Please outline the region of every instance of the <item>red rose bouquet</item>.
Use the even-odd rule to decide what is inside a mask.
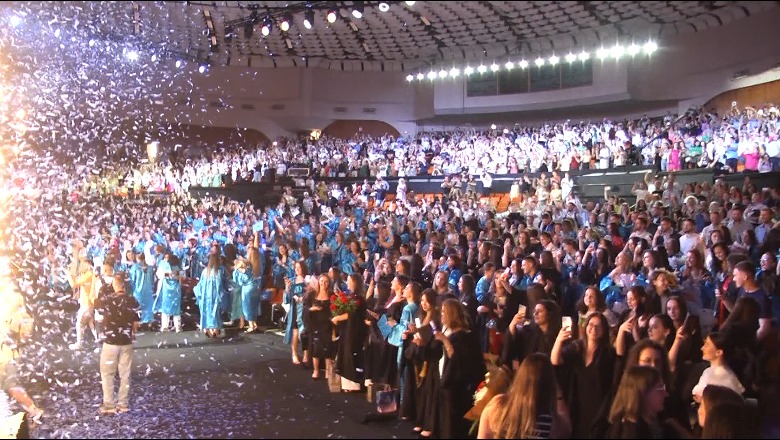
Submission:
[[[340,292],[335,294],[331,295],[330,302],[331,300],[330,308],[333,316],[337,316],[346,313],[350,313],[356,310],[358,306],[358,300],[342,292]]]

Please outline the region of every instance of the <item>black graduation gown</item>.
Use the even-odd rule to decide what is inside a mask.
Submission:
[[[335,368],[337,373],[348,380],[362,384],[364,380],[364,344],[367,336],[368,330],[365,324],[366,315],[366,310],[362,298],[358,302],[358,308],[348,315],[347,321],[343,321],[338,324],[338,353]]]
[[[573,341],[562,348],[563,364],[556,367],[556,373],[566,401],[570,408],[572,427],[572,438],[604,438],[608,425],[607,419],[613,396],[613,379],[616,373],[616,355],[612,346],[602,348],[597,351],[591,364],[586,367],[582,355],[583,345],[578,341]]]
[[[394,388],[398,388],[398,366],[397,357],[399,348],[388,343],[386,338],[383,336],[378,327],[376,321],[372,320],[372,323],[368,331],[368,335],[366,343],[366,377],[371,379],[372,383],[379,385],[389,385]],[[396,322],[400,321],[401,313],[406,301],[400,301],[390,305],[386,311],[380,310],[376,312],[386,314],[388,318],[393,318]]]
[[[439,422],[437,438],[467,438],[470,427],[472,423],[463,417],[473,405],[473,396],[477,386],[484,378],[485,366],[479,344],[476,338],[476,332],[461,331],[450,334],[449,339],[453,346],[453,358],[445,357],[438,397],[438,418]]]

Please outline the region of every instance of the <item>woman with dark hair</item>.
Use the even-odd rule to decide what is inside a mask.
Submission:
[[[735,346],[734,342],[726,332],[712,332],[706,339],[702,348],[703,360],[709,362],[711,366],[703,371],[699,380],[692,390],[692,396],[695,401],[700,402],[702,393],[706,386],[712,384],[725,386],[737,392],[741,395],[745,392],[745,388],[731,367],[732,358],[734,353]]]
[[[650,318],[659,311],[652,310],[647,302],[647,295],[645,289],[640,286],[632,286],[626,295],[626,304],[628,308],[621,316],[621,323],[618,329],[618,333],[614,344],[617,356],[624,356],[635,342],[647,336],[647,328]]]
[[[610,327],[610,334],[612,334],[612,329],[617,326],[618,319],[612,311],[607,308],[606,303],[606,299],[597,286],[590,285],[586,288],[582,296],[577,304],[578,324],[577,332],[575,337],[579,337],[579,335],[584,334],[587,317],[592,313],[598,312],[604,314]]]
[[[561,319],[558,305],[553,300],[543,299],[535,305],[531,323],[525,324],[526,317],[524,313],[518,312],[513,319],[504,338],[504,344],[500,363],[504,365],[511,365],[512,369],[516,371],[522,362],[529,354],[538,352],[548,354],[552,351],[555,340],[561,327]]]
[[[649,339],[657,343],[662,345],[667,352],[670,350],[675,339],[676,331],[674,324],[670,317],[665,314],[656,314],[650,318],[647,331]]]
[[[706,421],[702,430],[702,438],[709,439],[745,439],[762,438],[761,423],[758,409],[755,405],[751,405],[743,402],[724,402],[715,405],[707,411]]]
[[[312,292],[306,297],[304,309],[305,326],[309,335],[309,352],[312,360],[313,370],[312,379],[317,381],[320,377],[321,360],[325,359],[326,371],[331,371],[334,352],[332,338],[332,329],[330,303],[330,299],[333,293],[331,280],[325,273],[317,278],[317,290]]]
[[[442,343],[444,356],[441,366],[441,382],[438,394],[438,438],[467,438],[469,429],[469,422],[463,417],[473,404],[473,395],[479,382],[483,380],[485,372],[485,367],[476,333],[470,330],[464,307],[456,299],[447,299],[442,303],[441,310],[442,330],[435,333],[433,338]]]
[[[364,362],[363,347],[367,334],[368,328],[365,323],[366,315],[363,280],[358,274],[352,273],[347,278],[347,295],[358,305],[354,311],[338,315],[331,318],[331,322],[337,329],[338,338],[335,371],[341,376],[342,388],[343,392],[359,392],[364,379]]]
[[[697,423],[693,430],[694,438],[710,438],[701,436],[703,427],[707,422],[707,418],[709,414],[709,410],[722,403],[734,402],[740,404],[744,403],[744,398],[739,394],[730,388],[717,385],[707,385],[702,392],[702,398],[697,409]],[[760,438],[760,436],[752,436],[744,438]]]
[[[285,335],[283,340],[285,344],[291,345],[291,355],[293,364],[297,365],[301,365],[298,355],[299,342],[302,347],[303,355],[303,365],[309,364],[308,347],[308,340],[305,339],[306,333],[304,318],[304,303],[310,289],[306,281],[306,266],[302,260],[294,263],[294,270],[295,274],[294,278],[285,278],[286,289],[284,294],[283,303],[289,306],[287,315]]]
[[[479,303],[476,297],[476,283],[473,276],[469,274],[463,274],[458,281],[458,289],[460,293],[459,301],[464,305],[468,317],[470,328],[476,328],[477,310]]]
[[[646,366],[633,366],[625,372],[617,391],[609,413],[610,428],[606,438],[621,439],[665,438],[663,426],[659,420],[659,415],[663,410],[667,392],[662,374],[655,368]]]
[[[572,427],[572,436],[576,438],[602,438],[605,431],[607,415],[612,391],[616,359],[615,352],[610,343],[609,325],[605,316],[600,313],[591,313],[586,319],[585,330],[577,340],[572,341],[572,329],[568,327],[561,327],[551,352],[552,365],[556,366],[558,380],[571,413]]]

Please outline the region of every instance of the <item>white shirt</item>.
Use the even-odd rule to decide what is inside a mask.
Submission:
[[[697,385],[693,389],[692,394],[696,396],[702,396],[704,388],[708,385],[720,385],[731,389],[742,395],[746,391],[734,372],[726,366],[711,366],[704,370]]]

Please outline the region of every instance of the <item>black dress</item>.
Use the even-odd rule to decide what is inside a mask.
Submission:
[[[368,335],[365,348],[366,358],[366,377],[371,379],[372,383],[378,385],[389,385],[394,388],[398,388],[398,352],[399,348],[388,343],[386,338],[382,334],[375,320],[371,319],[371,325],[368,329]],[[400,301],[391,304],[386,311],[380,310],[376,310],[380,315],[383,313],[397,322],[400,321],[401,313],[406,301]]]
[[[338,352],[335,367],[336,373],[348,380],[361,384],[364,382],[364,355],[363,348],[367,334],[367,326],[365,325],[366,311],[363,299],[358,297],[357,300],[358,305],[357,309],[348,315],[348,319],[339,323],[337,329],[339,338],[338,341]]]
[[[310,355],[315,358],[332,358],[335,353],[335,348],[332,339],[332,329],[330,305],[330,300],[322,300],[312,299],[310,304],[306,307],[304,318],[306,321],[305,326],[309,334],[309,347]],[[318,306],[320,310],[311,311],[310,306]]]
[[[572,427],[572,438],[603,438],[608,426],[607,419],[612,401],[613,391],[613,378],[616,373],[616,357],[613,346],[603,347],[597,350],[590,365],[586,366],[584,362],[582,352],[585,348],[580,341],[574,341],[564,346],[562,352],[563,364],[556,367],[556,373],[566,401],[570,408]]]
[[[439,422],[437,438],[467,438],[471,423],[463,417],[473,405],[473,396],[477,386],[484,378],[485,366],[479,344],[476,338],[476,332],[460,331],[450,334],[449,339],[453,347],[452,358],[445,356],[438,396],[438,418]]]
[[[419,385],[416,391],[416,417],[415,415],[416,425],[427,431],[438,432],[438,395],[441,382],[439,367],[439,362],[443,355],[443,347],[441,342],[433,338],[424,345],[416,348],[415,358],[419,361],[420,365],[418,373]]]

